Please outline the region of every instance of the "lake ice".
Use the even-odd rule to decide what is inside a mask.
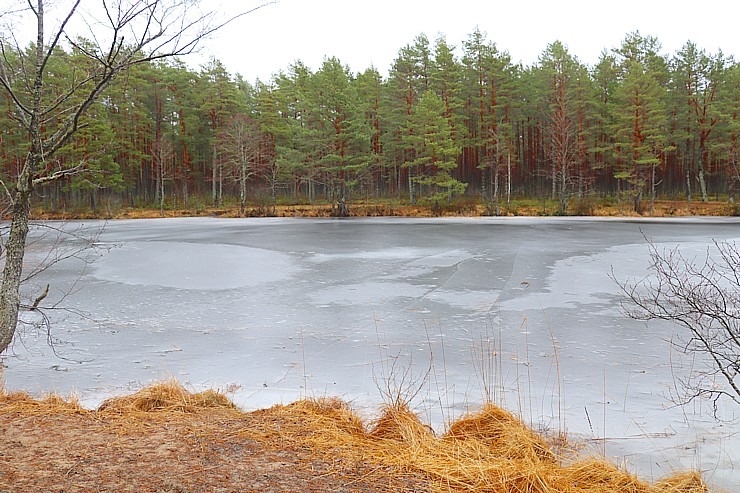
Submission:
[[[710,483],[727,489],[740,485],[740,408],[729,401],[721,402],[715,419],[709,402],[676,407],[669,398],[693,361],[671,349],[668,342],[679,328],[666,324],[634,322],[621,314],[617,287],[608,276],[611,269],[620,280],[647,274],[648,250],[643,234],[662,247],[679,245],[688,256],[705,254],[713,239],[740,241],[740,221],[733,218],[672,219],[482,218],[450,219],[190,219],[69,223],[64,228],[102,228],[95,260],[90,266],[74,258],[56,264],[26,285],[29,299],[50,283],[49,305],[68,292],[59,309],[50,311],[55,352],[47,345],[47,335],[27,327],[3,358],[7,388],[66,394],[74,391],[85,405],[94,406],[108,396],[133,391],[153,381],[174,376],[193,390],[228,389],[235,402],[248,410],[309,396],[338,395],[371,417],[388,389],[414,393],[415,410],[436,428],[479,405],[487,393],[538,429],[569,432],[646,479],[655,479],[678,469],[699,468]],[[42,227],[31,232],[39,240],[28,247],[28,267],[40,260],[55,236]]]

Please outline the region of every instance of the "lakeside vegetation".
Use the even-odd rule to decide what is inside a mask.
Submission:
[[[82,117],[80,130],[40,169],[34,204],[48,213],[89,210],[90,215],[106,215],[106,211],[151,207],[165,211],[217,209],[236,204],[241,215],[252,214],[257,205],[385,202],[453,208],[456,201],[477,202],[490,214],[509,214],[511,201],[542,201],[547,215],[554,200],[558,214],[581,214],[585,203],[619,202],[639,213],[652,213],[658,197],[695,202],[724,201],[731,210],[740,182],[740,64],[720,51],[712,54],[688,41],[676,54],[662,53],[659,39],[636,32],[627,35],[620,46],[605,50],[596,66],[587,66],[557,40],[545,47],[538,61],[529,67],[514,63],[507,52],[476,29],[456,47],[442,36],[430,41],[423,33],[401,48],[386,77],[376,68],[357,73],[330,56],[316,71],[297,61],[265,81],[247,82],[215,60],[195,71],[175,57],[136,63],[114,80]],[[28,137],[14,114],[12,99],[0,98],[0,176],[11,191],[27,155]],[[46,67],[44,98],[51,102],[87,69],[86,41],[79,39],[73,47],[58,46]],[[30,53],[4,42],[6,67],[20,70]],[[44,121],[42,135],[53,135],[60,123],[54,117]],[[25,77],[13,78],[19,93]]]
[[[571,202],[565,213],[561,213],[559,201],[550,199],[513,199],[507,204],[501,204],[498,211],[489,204],[476,200],[457,198],[448,203],[436,204],[425,203],[413,205],[407,202],[389,199],[363,200],[346,205],[349,215],[353,217],[448,217],[531,216],[545,217],[552,216],[637,217],[740,216],[740,205],[721,201],[711,201],[707,202],[663,199],[655,200],[651,212],[639,214],[634,211],[631,204],[608,199],[598,200],[587,199]],[[244,208],[232,200],[216,208],[204,201],[193,201],[188,208],[159,208],[152,204],[135,207],[125,207],[110,203],[95,210],[82,206],[77,208],[50,210],[38,207],[31,211],[31,217],[36,220],[121,219],[138,219],[172,217],[304,217],[324,218],[337,216],[338,209],[335,203],[319,200],[312,204],[280,199],[277,204],[248,202]]]

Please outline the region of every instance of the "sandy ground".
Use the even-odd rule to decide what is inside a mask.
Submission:
[[[295,444],[283,442],[269,443],[248,438],[248,431],[264,420],[258,415],[238,415],[228,411],[209,410],[192,413],[163,413],[121,417],[71,411],[63,408],[52,412],[11,411],[0,405],[0,493],[48,492],[52,493],[127,492],[146,493],[245,492],[422,492],[431,490],[428,480],[385,468],[361,463],[346,463],[339,458],[320,457]],[[281,427],[279,420],[271,425]]]

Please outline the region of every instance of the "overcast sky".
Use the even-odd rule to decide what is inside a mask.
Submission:
[[[385,76],[402,47],[411,43],[418,34],[425,33],[432,44],[439,34],[444,34],[460,56],[462,43],[477,26],[501,50],[509,51],[514,62],[532,65],[550,42],[560,40],[584,63],[594,65],[603,50],[618,47],[628,33],[638,30],[644,35],[655,35],[662,43],[664,53],[672,55],[688,40],[713,53],[720,49],[740,60],[740,0],[734,0],[505,0],[279,0],[233,22],[205,43],[200,54],[184,60],[195,69],[213,56],[221,60],[231,73],[239,73],[251,82],[258,78],[266,80],[298,59],[316,71],[325,57],[335,56],[357,73],[373,65]],[[260,0],[200,0],[203,9],[216,9],[224,18],[259,5]],[[14,16],[1,19],[24,43],[30,41],[34,26],[18,29]],[[66,11],[72,0],[47,0],[52,18]],[[19,0],[0,0],[0,13],[19,8]],[[99,8],[100,0],[82,0],[80,10]]]
[[[462,42],[476,26],[503,50],[509,51],[514,62],[533,64],[549,42],[559,40],[566,44],[571,53],[587,64],[594,64],[603,49],[617,47],[628,33],[636,30],[660,38],[665,53],[672,54],[689,39],[708,51],[715,52],[720,49],[740,59],[740,3],[736,0],[706,0],[702,2],[681,0],[622,0],[607,2],[595,0],[526,0],[520,1],[428,0],[280,0],[237,21],[207,43],[202,56],[212,55],[221,60],[231,72],[238,72],[251,82],[258,77],[265,80],[299,58],[315,71],[326,56],[335,56],[357,73],[373,65],[385,76],[400,48],[412,42],[416,34],[425,33],[432,43],[440,33],[445,34],[449,44],[457,46],[460,55]],[[233,9],[256,5],[255,0],[209,0],[208,6],[220,4]]]

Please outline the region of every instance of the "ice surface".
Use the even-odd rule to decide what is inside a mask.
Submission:
[[[175,241],[167,242],[127,242],[120,247],[111,249],[106,258],[94,271],[94,277],[100,280],[130,284],[167,287],[188,290],[227,290],[286,280],[295,274],[296,269],[289,256],[268,250],[231,245],[215,244],[196,244]]]
[[[643,233],[661,248],[679,245],[688,256],[703,254],[714,239],[740,239],[740,221],[729,218],[654,220],[504,218],[448,219],[359,219],[341,220],[202,218],[75,223],[64,228],[104,228],[98,242],[100,255],[91,265],[71,257],[39,275],[25,287],[28,299],[50,282],[49,304],[62,300],[60,309],[51,311],[55,353],[47,346],[47,334],[27,325],[4,359],[6,386],[38,393],[75,391],[86,405],[94,406],[105,398],[173,375],[192,388],[239,389],[230,394],[241,407],[253,409],[310,395],[338,395],[363,412],[373,414],[386,391],[414,392],[416,410],[437,428],[481,403],[487,393],[539,429],[567,431],[646,478],[657,478],[678,469],[698,467],[713,484],[730,489],[740,484],[740,411],[734,403],[721,402],[715,419],[709,402],[676,408],[670,399],[679,379],[702,363],[672,351],[668,342],[679,329],[668,324],[646,324],[627,319],[620,313],[618,290],[608,273],[622,280],[647,274],[648,252]],[[27,269],[42,260],[55,238],[33,230]]]

